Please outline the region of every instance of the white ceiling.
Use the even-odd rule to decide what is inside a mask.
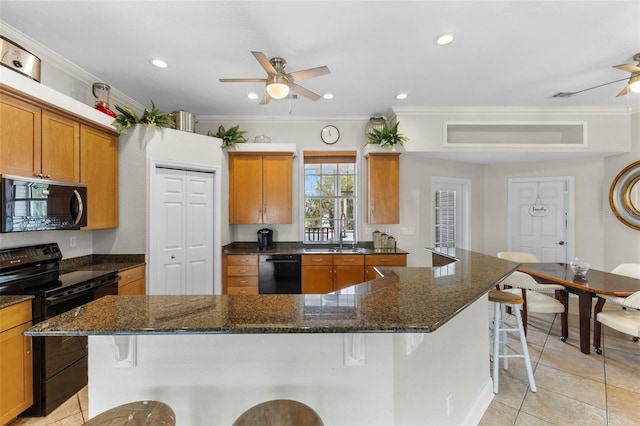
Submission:
[[[0,0],[1,20],[146,106],[152,100],[164,111],[182,109],[198,115],[294,116],[367,116],[385,114],[391,106],[416,107],[551,106],[623,106],[640,104],[640,94],[614,97],[627,83],[619,82],[562,99],[550,97],[558,91],[573,92],[630,76],[611,65],[634,63],[631,58],[640,51],[640,1],[356,1],[46,1]],[[273,101],[267,107],[246,98],[247,92],[263,93],[262,83],[219,83],[218,78],[264,77],[264,72],[251,54],[252,50],[286,59],[289,72],[327,64],[332,73],[299,83],[320,95],[330,91],[336,98],[314,102],[304,99]],[[456,37],[452,44],[442,47],[435,45],[434,39],[441,33],[452,33]],[[154,68],[148,61],[155,56],[170,63],[167,69]],[[394,99],[398,92],[407,92],[409,97],[402,101]]]

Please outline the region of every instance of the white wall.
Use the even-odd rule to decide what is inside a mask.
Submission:
[[[94,248],[95,253],[146,253],[147,246],[148,200],[148,181],[150,161],[171,162],[198,167],[215,168],[219,171],[213,179],[221,179],[222,171],[222,156],[218,147],[220,143],[218,139],[191,133],[170,129],[147,128],[138,124],[121,135],[119,143],[119,228],[95,231]],[[227,221],[226,211],[219,210],[224,206],[216,200],[214,210],[220,221]],[[223,241],[229,238],[226,226],[218,230]],[[220,183],[220,188],[215,190],[218,198],[225,189]]]
[[[602,209],[605,212],[602,223],[606,237],[604,243],[604,270],[610,270],[621,263],[640,263],[640,232],[626,226],[614,216],[609,206],[608,193],[611,184],[619,172],[625,167],[632,163],[640,160],[640,111],[631,116],[631,128],[632,148],[630,153],[606,158],[604,162],[604,178],[603,187],[604,193],[601,201]]]

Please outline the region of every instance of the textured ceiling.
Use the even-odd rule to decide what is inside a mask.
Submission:
[[[566,98],[551,98],[556,92],[573,92],[627,77],[627,73],[612,68],[612,64],[633,63],[632,56],[640,51],[640,1],[229,1],[46,1],[0,0],[0,20],[147,106],[153,99],[161,110],[183,109],[197,115],[300,116],[367,116],[387,113],[391,106],[416,107],[626,106],[640,104],[640,93],[615,98],[626,82],[618,82]],[[263,95],[263,83],[219,83],[218,78],[264,77],[265,73],[251,54],[252,50],[286,59],[288,72],[325,65],[332,73],[299,83],[320,95],[330,91],[336,98],[314,102],[303,98],[274,101],[265,106],[245,96],[251,91]],[[452,44],[442,47],[435,45],[434,39],[441,33],[452,33],[456,37]],[[148,61],[156,56],[170,63],[167,69],[154,68]],[[401,102],[394,97],[401,90],[410,96]]]

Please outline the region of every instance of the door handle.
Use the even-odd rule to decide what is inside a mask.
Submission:
[[[556,243],[556,244],[561,246],[565,244],[565,243],[564,241],[560,241]]]

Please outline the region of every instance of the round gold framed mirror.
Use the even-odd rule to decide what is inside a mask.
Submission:
[[[631,164],[624,169],[617,175],[612,184],[609,194],[609,199],[610,205],[615,215],[621,222],[635,230],[640,230],[640,161]]]

